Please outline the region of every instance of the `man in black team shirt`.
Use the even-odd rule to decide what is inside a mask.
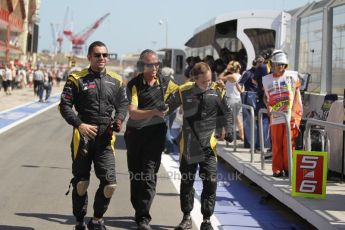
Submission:
[[[130,175],[130,197],[132,205],[135,210],[135,220],[139,229],[151,229],[149,222],[151,221],[150,208],[154,198],[157,180],[157,175],[160,165],[162,151],[164,150],[167,127],[164,117],[168,110],[165,106],[165,100],[172,92],[176,91],[178,87],[170,77],[159,76],[159,71],[160,65],[157,54],[151,50],[144,50],[141,54],[137,64],[139,75],[128,82],[127,87],[127,92],[129,100],[129,104],[128,108],[129,114],[129,118],[124,136],[127,149],[127,158],[128,168]]]

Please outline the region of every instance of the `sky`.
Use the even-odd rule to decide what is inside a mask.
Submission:
[[[155,50],[166,47],[166,28],[168,28],[168,47],[173,48],[185,48],[184,44],[192,37],[195,29],[216,16],[233,12],[253,10],[291,10],[311,2],[311,0],[196,0],[41,0],[39,12],[39,50],[53,50],[53,33],[50,25],[52,24],[59,29],[55,30],[55,35],[63,26],[67,8],[69,13],[66,27],[71,27],[74,33],[78,33],[94,23],[97,19],[110,12],[110,14],[99,27],[85,42],[86,46],[98,39],[107,45],[109,53],[117,53],[120,57],[130,52],[139,52],[147,48]],[[71,48],[71,44],[66,37],[64,37],[63,52],[70,52]]]

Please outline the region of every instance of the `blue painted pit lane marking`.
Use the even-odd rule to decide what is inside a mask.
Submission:
[[[6,131],[15,126],[20,124],[29,119],[55,106],[59,103],[60,99],[60,94],[50,97],[47,102],[39,102],[37,101],[28,103],[8,110],[1,112],[0,113],[0,134]]]
[[[292,229],[297,227],[297,229],[303,229],[303,226],[293,223],[286,217],[282,211],[269,204],[262,204],[262,193],[253,191],[246,183],[241,181],[241,175],[232,173],[227,170],[222,163],[218,163],[218,182],[216,202],[214,213],[214,217],[211,221],[216,229],[270,229],[274,230],[281,229]],[[202,189],[202,180],[197,176],[194,184],[195,192],[195,197],[194,208],[192,214],[193,220],[198,227],[202,220],[202,216],[200,212],[200,201]],[[178,171],[179,157],[176,153],[169,156],[171,162],[166,162],[166,157],[163,158],[164,160],[163,164],[167,170],[174,170]],[[177,183],[176,189],[179,193],[179,184]],[[172,182],[176,184],[176,178],[170,178],[175,181]],[[177,171],[170,174],[172,175],[176,175]],[[167,163],[171,166],[166,167]]]

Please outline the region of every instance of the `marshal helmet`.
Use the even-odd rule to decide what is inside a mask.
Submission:
[[[288,65],[288,60],[287,55],[284,51],[280,50],[276,50],[272,53],[271,62],[274,63],[278,63]]]

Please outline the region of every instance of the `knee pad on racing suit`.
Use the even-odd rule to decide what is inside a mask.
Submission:
[[[117,186],[117,184],[110,184],[105,186],[104,185],[103,191],[105,198],[109,199],[110,198],[111,198]]]
[[[89,181],[87,180],[83,180],[79,181],[76,185],[76,190],[78,195],[80,196],[84,196],[86,194],[88,186],[89,186]]]

